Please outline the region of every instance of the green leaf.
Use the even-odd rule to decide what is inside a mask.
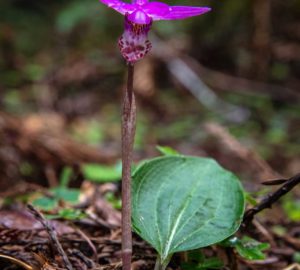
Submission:
[[[42,210],[49,211],[55,209],[58,205],[58,201],[56,199],[47,197],[40,197],[36,199],[32,202],[32,205],[36,207],[37,207]]]
[[[213,160],[206,158],[179,156],[166,156],[147,161],[140,166],[133,175],[132,202],[132,211],[133,226],[136,232],[153,246],[160,255],[162,264],[166,264],[169,256],[176,252],[189,250],[211,245],[221,241],[233,234],[239,228],[244,210],[244,197],[242,188],[238,179],[231,173],[224,169]]]
[[[73,172],[71,167],[67,166],[65,167],[64,167],[61,173],[60,178],[60,186],[63,187],[67,187],[71,179],[72,174]]]
[[[188,262],[201,263],[205,260],[205,257],[201,249],[195,249],[197,250],[192,250],[188,252]]]
[[[44,196],[39,197],[32,202],[33,205],[41,209],[46,211],[50,211],[58,207],[59,201],[60,200],[73,204],[77,203],[79,199],[80,191],[81,190],[71,188],[61,187],[51,188],[51,192],[54,196],[51,198]]]
[[[121,168],[117,166],[107,166],[96,164],[87,164],[82,167],[82,168],[84,176],[89,180],[97,182],[120,181],[121,177]]]
[[[81,211],[77,209],[67,208],[63,208],[58,211],[58,214],[54,215],[47,215],[47,218],[50,219],[54,219],[58,218],[70,220],[78,220],[83,218],[87,216]]]
[[[221,242],[217,244],[223,247],[235,247],[240,240],[239,238],[233,235],[234,236],[232,236],[228,238],[227,238]]]
[[[188,263],[184,263],[182,264],[182,268],[185,270],[199,270],[216,269],[221,269],[224,265],[224,263],[218,258],[209,258],[211,259],[206,259],[205,262],[198,264]]]
[[[282,205],[285,212],[288,217],[291,221],[298,222],[300,221],[300,200],[297,200],[290,196],[288,196],[283,199],[283,203]]]
[[[222,246],[229,247],[234,247],[239,254],[241,256],[249,260],[258,260],[265,259],[265,255],[262,251],[270,247],[268,243],[263,243],[256,241],[256,240],[246,236],[241,239],[235,236],[228,238],[223,241],[220,243],[218,243]]]
[[[156,146],[156,148],[161,154],[166,156],[171,155],[179,155],[178,151],[177,151],[174,149],[168,146],[158,146],[160,145]]]
[[[238,242],[235,247],[240,256],[241,256],[246,259],[251,260],[261,260],[265,259],[266,256],[265,255],[262,251],[263,251],[269,248],[271,246],[267,243],[262,243],[255,240],[249,237],[243,237],[243,239]]]
[[[54,195],[56,199],[65,201],[71,203],[77,203],[79,199],[80,191],[80,190],[72,188],[58,187],[51,189],[51,191]]]
[[[64,209],[60,209],[57,214],[48,214],[46,215],[47,219],[59,219],[74,220],[78,220],[86,217],[86,214],[81,211],[77,209],[67,208],[62,208]]]
[[[122,205],[121,199],[115,196],[113,192],[107,192],[105,195],[105,199],[116,209],[121,209]]]
[[[297,263],[300,263],[300,252],[295,252],[293,256],[293,261]]]
[[[244,192],[246,202],[253,206],[256,206],[257,205],[257,201],[256,200],[250,193],[246,192]]]
[[[224,263],[217,257],[205,258],[204,254],[199,250],[193,250],[189,252],[188,253],[188,262],[186,263],[182,263],[181,265],[184,270],[198,270],[215,269],[219,269],[224,266]]]
[[[204,260],[204,262],[199,265],[197,269],[205,270],[206,269],[219,269],[224,266],[224,263],[219,258],[215,257],[211,258],[208,258]]]

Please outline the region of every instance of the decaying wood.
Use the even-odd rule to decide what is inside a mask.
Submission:
[[[229,152],[230,156],[237,157],[240,161],[242,163],[246,164],[248,169],[251,173],[256,179],[261,181],[265,179],[271,179],[280,177],[280,174],[277,172],[264,160],[253,150],[249,149],[244,146],[235,138],[222,126],[216,123],[206,123],[204,126],[205,131],[216,139],[215,143],[221,148]]]
[[[64,164],[77,164],[83,162],[113,163],[116,159],[116,155],[109,153],[102,153],[101,151],[89,146],[78,143],[71,139],[65,134],[60,135],[51,133],[51,131],[37,130],[31,129],[24,125],[24,120],[9,115],[2,112],[0,112],[0,134],[3,144],[3,141],[16,147],[23,155],[31,155],[44,162],[51,164],[63,163]]]
[[[43,118],[38,120],[28,120],[29,117],[18,118],[0,111],[0,172],[1,176],[0,183],[0,188],[2,191],[19,182],[23,178],[20,174],[20,169],[21,165],[24,161],[31,162],[37,166],[38,170],[44,174],[50,184],[54,184],[58,182],[56,173],[57,169],[67,165],[72,166],[76,166],[85,163],[95,163],[110,164],[116,161],[118,156],[110,151],[101,150],[91,146],[76,142],[68,136],[64,130],[64,125],[56,126],[59,121],[51,120],[51,116],[43,116]]]

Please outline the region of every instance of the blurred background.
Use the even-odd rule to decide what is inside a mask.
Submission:
[[[291,176],[299,172],[300,166],[300,0],[248,0],[204,1],[175,1],[171,4],[210,6],[214,10],[205,15],[182,21],[156,22],[150,35],[154,47],[147,58],[137,64],[135,82],[135,88],[138,100],[138,120],[135,147],[135,161],[157,155],[155,145],[168,145],[183,153],[204,156],[213,156],[226,167],[232,170],[249,183],[267,180],[277,174]],[[1,97],[0,142],[1,186],[6,187],[23,179],[30,181],[55,185],[56,177],[66,164],[76,166],[82,162],[100,162],[110,164],[116,162],[120,156],[120,112],[121,94],[126,73],[126,66],[118,51],[117,40],[123,30],[123,17],[95,0],[67,0],[57,1],[12,0],[0,2],[0,93]]]
[[[226,168],[238,175],[245,188],[248,205],[253,205],[279,186],[262,186],[261,182],[273,179],[289,178],[300,172],[300,0],[202,0],[176,0],[168,4],[204,6],[212,6],[212,13],[182,21],[171,21],[155,22],[149,37],[154,47],[148,56],[136,65],[135,88],[138,105],[134,158],[135,162],[160,155],[156,146],[167,146],[187,155],[206,156],[213,157]],[[126,77],[126,65],[118,50],[117,41],[123,30],[124,17],[95,0],[8,0],[0,0],[0,222],[11,219],[18,222],[24,227],[24,218],[11,211],[14,206],[30,202],[56,217],[70,219],[80,218],[83,213],[69,210],[60,212],[62,207],[78,203],[80,197],[92,198],[89,203],[106,223],[112,221],[120,227],[120,206],[121,99]],[[300,263],[299,223],[300,219],[300,189],[295,188],[269,211],[264,211],[255,222],[254,238],[272,243],[268,256],[260,268],[242,268],[255,269],[282,269],[292,263]],[[117,257],[113,252],[110,260],[104,257],[102,263],[114,262]],[[171,152],[171,148],[159,148],[164,152]],[[13,206],[5,212],[7,206]]]

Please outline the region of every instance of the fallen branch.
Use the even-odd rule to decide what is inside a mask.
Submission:
[[[242,224],[242,229],[245,229],[250,223],[253,220],[254,216],[263,210],[267,208],[271,208],[274,203],[276,202],[283,196],[291,190],[297,185],[300,183],[300,173],[288,179],[279,189],[278,188],[275,192],[268,195],[256,206],[250,209],[245,212]]]
[[[2,112],[0,112],[0,131],[1,143],[14,146],[22,155],[34,157],[37,160],[39,160],[43,163],[55,165],[58,164],[60,165],[65,164],[70,165],[79,164],[83,162],[88,162],[111,163],[115,161],[117,157],[116,155],[109,153],[101,153],[101,151],[93,147],[76,142],[63,133],[62,134],[58,134],[50,130],[36,129],[29,127],[23,119],[12,116]]]
[[[69,260],[58,239],[57,236],[56,232],[49,223],[38,210],[35,209],[32,205],[28,204],[27,206],[30,211],[34,216],[43,226],[46,230],[53,245],[56,247],[57,251],[62,258],[64,263],[67,270],[73,270],[73,268]]]
[[[155,45],[153,50],[153,54],[163,60],[168,66],[170,68],[170,63],[181,62],[181,66],[190,71],[188,72],[194,75],[192,76],[198,77],[198,81],[203,81],[202,84],[204,84],[206,89],[203,91],[203,87],[198,86],[198,93],[200,96],[199,88],[202,93],[209,92],[207,90],[208,86],[212,87],[212,89],[218,89],[223,91],[227,91],[241,93],[249,95],[266,96],[271,96],[272,98],[291,103],[299,101],[300,97],[299,92],[295,89],[270,83],[265,83],[231,75],[218,71],[210,69],[202,65],[194,59],[186,54],[182,53],[171,44],[167,43],[155,36]],[[209,91],[214,96],[215,96],[215,92]],[[224,101],[217,97],[222,102]]]
[[[50,114],[21,117],[16,117],[0,111],[0,173],[3,181],[0,181],[0,190],[4,191],[19,183],[24,177],[20,169],[24,162],[37,169],[35,173],[36,176],[45,175],[49,185],[54,187],[57,183],[57,173],[66,165],[74,167],[79,166],[84,163],[90,163],[113,164],[118,158],[117,151],[105,150],[77,142],[70,137],[65,131],[64,119],[57,115]],[[31,181],[36,181],[40,184],[40,180],[31,177]]]
[[[248,148],[243,145],[234,137],[229,133],[227,129],[220,125],[212,122],[207,122],[209,123],[204,124],[204,128],[207,133],[215,138],[215,142],[219,147],[221,149],[225,149],[227,153],[228,151],[233,157],[237,157],[240,162],[245,164],[244,168],[251,172],[251,175],[258,180],[265,179],[280,177],[280,174],[277,172],[264,160],[254,151]],[[228,153],[225,154],[228,156]]]

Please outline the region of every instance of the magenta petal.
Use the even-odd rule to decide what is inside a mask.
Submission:
[[[135,4],[140,5],[140,6],[145,4],[148,3],[148,0],[132,0],[132,4]]]
[[[149,17],[147,13],[143,10],[142,9],[138,9],[128,15],[128,17],[129,21],[130,21],[137,24],[144,25],[149,25],[152,21],[151,17]]]
[[[210,11],[211,9],[212,8],[204,7],[199,7],[179,6],[168,6],[168,12],[165,12],[165,7],[163,12],[159,10],[155,9],[151,9],[147,12],[149,16],[151,16],[153,20],[176,20],[188,18],[194,16],[202,15],[203,14]]]
[[[184,19],[189,17],[201,15],[210,11],[212,9],[208,7],[195,7],[177,6],[171,6],[170,9],[170,14],[166,16],[167,18],[165,19]]]
[[[122,2],[123,1],[115,0],[100,0],[100,2],[115,10],[120,13],[124,15],[129,12],[129,13],[135,10],[137,8],[134,5]]]
[[[150,2],[148,3],[143,5],[142,8],[153,20],[161,20],[164,16],[169,14],[170,12],[170,6],[164,3],[160,2]]]

